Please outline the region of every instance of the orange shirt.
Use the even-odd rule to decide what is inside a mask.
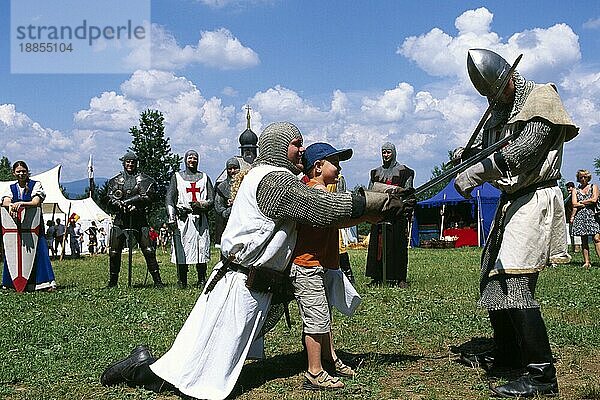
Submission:
[[[338,250],[339,237],[338,228],[333,227],[329,228],[317,228],[312,226],[300,224],[298,227],[298,234],[296,246],[294,251],[293,262],[298,265],[305,267],[313,267],[321,265],[324,268],[331,269],[335,269],[339,268],[339,248]],[[312,179],[306,184],[311,187],[315,186],[318,182]]]

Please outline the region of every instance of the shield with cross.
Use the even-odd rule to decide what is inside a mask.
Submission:
[[[23,292],[33,269],[38,242],[38,238],[42,233],[40,228],[41,212],[41,208],[37,207],[33,208],[21,208],[14,219],[4,207],[0,207],[1,219],[1,228],[3,245],[5,256],[5,260],[13,285],[17,292]]]

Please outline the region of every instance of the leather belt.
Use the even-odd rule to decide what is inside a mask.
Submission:
[[[242,273],[246,275],[248,275],[249,271],[249,268],[239,264],[231,262],[228,266],[228,269],[233,271]]]

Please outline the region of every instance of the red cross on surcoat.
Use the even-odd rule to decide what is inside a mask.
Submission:
[[[23,265],[22,242],[22,232],[30,232],[36,234],[39,238],[40,231],[40,227],[39,225],[34,228],[28,229],[14,229],[6,228],[2,225],[2,233],[3,237],[6,233],[16,233],[17,237],[17,277],[13,281],[13,285],[17,292],[23,292],[28,281],[23,275]],[[21,221],[22,213],[25,209],[22,207],[17,210],[17,221]]]
[[[191,182],[189,188],[186,188],[186,192],[192,194],[192,202],[197,202],[198,200],[196,196],[197,192],[199,194],[201,191],[201,189],[197,187],[196,186],[196,182]]]

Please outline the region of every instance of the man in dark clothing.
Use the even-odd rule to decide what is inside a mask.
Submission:
[[[386,251],[386,279],[402,288],[407,287],[408,247],[408,218],[401,217],[389,223],[372,225],[367,258],[366,276],[372,278],[372,284],[380,284],[383,279],[383,251]],[[414,171],[406,166],[396,162],[396,149],[394,145],[388,142],[381,146],[383,165],[371,171],[370,176],[369,189],[377,191],[384,191],[409,190],[413,188]],[[384,250],[383,237],[383,229],[386,229],[386,247]]]
[[[124,167],[123,171],[108,181],[108,203],[110,207],[116,214],[109,240],[110,252],[109,266],[110,276],[108,287],[117,286],[121,263],[121,254],[126,242],[126,229],[130,231],[138,243],[146,261],[148,270],[153,278],[155,287],[160,288],[164,286],[161,280],[156,254],[149,237],[149,224],[146,216],[148,207],[153,200],[156,192],[156,183],[150,176],[138,171],[138,159],[134,152],[127,152],[121,159]]]

